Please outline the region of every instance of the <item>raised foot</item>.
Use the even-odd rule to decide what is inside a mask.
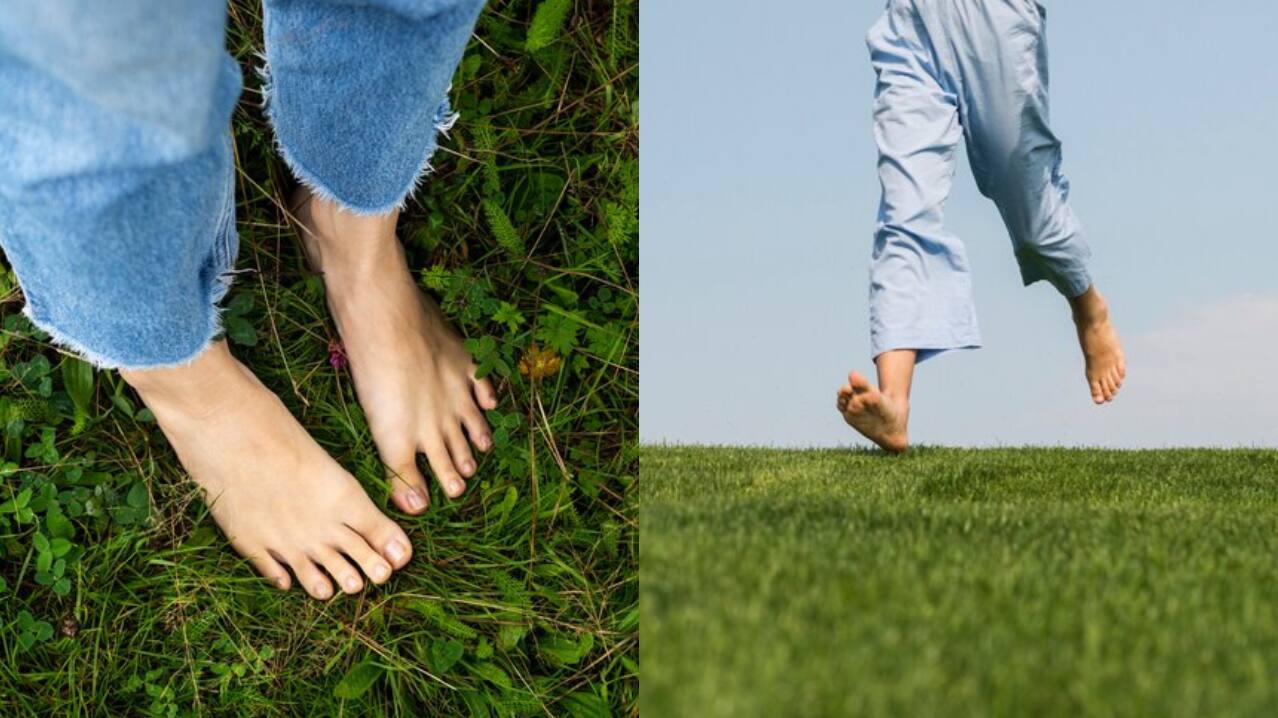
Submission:
[[[894,453],[904,453],[908,447],[908,400],[903,397],[893,397],[885,394],[871,384],[865,376],[855,371],[850,373],[848,382],[839,388],[836,405],[846,422],[864,436],[885,450]]]
[[[323,274],[328,304],[344,344],[357,393],[391,483],[393,500],[403,510],[417,515],[429,505],[428,485],[417,467],[417,453],[423,453],[446,496],[459,497],[478,467],[471,446],[484,453],[492,448],[491,432],[482,411],[497,407],[496,391],[488,379],[475,379],[476,366],[457,333],[449,325],[436,303],[417,287],[406,261],[403,249],[395,234],[397,215],[355,216],[301,188],[293,199],[294,212],[311,264]]]
[[[381,584],[410,559],[412,545],[398,525],[380,512],[353,477],[341,468],[303,429],[276,396],[230,354],[225,342],[218,342],[187,366],[170,369],[121,372],[148,405],[191,478],[202,488],[213,517],[236,551],[248,559],[262,575],[283,590],[291,585],[289,569],[307,593],[320,600],[334,596],[333,580],[346,594],[361,591],[367,579]]]
[[[1093,401],[1098,404],[1112,401],[1117,394],[1126,376],[1125,359],[1119,337],[1110,317],[1108,303],[1093,285],[1082,295],[1070,301],[1074,321],[1079,341],[1085,360],[1085,373]]]

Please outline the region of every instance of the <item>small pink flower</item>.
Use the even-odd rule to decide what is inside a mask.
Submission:
[[[336,370],[340,370],[348,367],[348,360],[342,342],[337,339],[329,341],[327,349],[329,357],[329,364]]]

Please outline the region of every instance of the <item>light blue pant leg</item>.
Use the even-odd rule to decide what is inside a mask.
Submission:
[[[266,0],[265,31],[269,80],[267,112],[274,126],[281,153],[297,178],[319,195],[359,214],[383,214],[401,205],[426,171],[437,143],[437,132],[450,126],[453,120],[446,93],[483,4],[482,0]]]
[[[1086,266],[1091,253],[1068,203],[1068,183],[1061,171],[1061,147],[1048,122],[1048,86],[1045,8],[1034,0],[892,0],[870,37],[871,53],[880,76],[876,126],[891,141],[880,143],[886,222],[881,218],[872,270],[871,311],[874,354],[894,348],[920,348],[920,358],[979,344],[966,263],[960,243],[942,230],[940,208],[948,192],[954,164],[953,133],[938,132],[945,105],[956,113],[979,189],[995,202],[1006,224],[1025,285],[1046,279],[1068,298],[1079,295],[1092,284]],[[935,307],[937,295],[954,297],[962,306]],[[911,298],[912,283],[928,287]],[[920,211],[921,197],[929,198],[928,211]],[[934,182],[939,172],[946,181]]]
[[[1046,8],[1035,0],[920,0],[927,28],[943,41],[938,49],[945,62],[950,83],[959,88],[960,107],[972,169],[980,191],[996,203],[1011,238],[1024,283],[1048,280],[1061,294],[1072,298],[1085,292],[1092,283],[1087,267],[1091,254],[1080,225],[1068,203],[1069,183],[1062,171],[1061,143],[1050,127]]]
[[[963,244],[944,227],[943,208],[951,189],[959,142],[962,136],[956,95],[939,82],[939,73],[911,2],[893,2],[869,33],[868,43],[877,80],[874,109],[874,133],[879,152],[878,170],[882,189],[870,273],[870,309],[872,357],[893,349],[916,349],[921,361],[943,350],[980,346],[980,337],[972,298],[969,267]]]
[[[240,87],[239,69],[224,50],[225,4],[211,1],[135,0],[106,3],[87,0],[0,1],[0,189],[0,242],[24,289],[27,316],[59,342],[103,366],[148,367],[184,362],[202,351],[218,328],[215,303],[225,290],[221,275],[232,264],[236,246],[229,119]]]

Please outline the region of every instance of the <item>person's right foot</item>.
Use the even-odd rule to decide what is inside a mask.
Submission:
[[[190,364],[170,369],[120,372],[150,408],[186,470],[204,492],[214,518],[234,548],[253,563],[258,571],[282,590],[290,586],[288,566],[309,595],[325,600],[335,593],[329,575],[349,594],[364,588],[362,574],[379,584],[410,559],[411,545],[402,529],[379,511],[356,480],[338,465],[304,430],[278,398],[230,354],[225,341],[214,344]]]
[[[908,398],[890,396],[882,392],[860,373],[854,371],[849,374],[849,381],[840,387],[836,405],[846,422],[864,436],[888,452],[903,453],[908,447]]]

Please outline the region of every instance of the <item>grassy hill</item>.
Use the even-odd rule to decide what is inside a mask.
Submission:
[[[640,497],[643,708],[651,716],[1034,715],[1274,715],[1278,710],[1278,451],[1113,451],[1048,449],[975,450],[920,448],[901,458],[860,450],[783,451],[754,449],[644,447]]]

